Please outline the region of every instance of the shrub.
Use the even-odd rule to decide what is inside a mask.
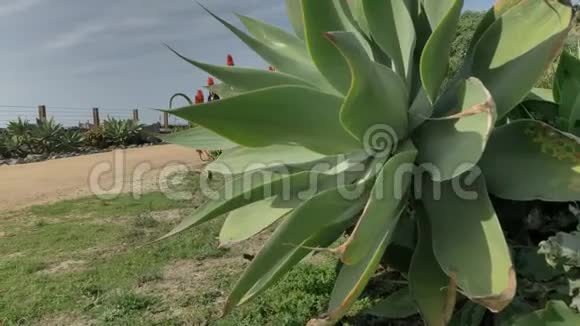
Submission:
[[[63,151],[65,147],[62,141],[65,136],[66,130],[61,124],[57,123],[52,118],[47,120],[37,121],[37,124],[32,126],[30,133],[30,142],[32,149],[31,153],[38,154],[49,154]]]
[[[123,120],[111,118],[104,122],[104,126],[103,129],[105,142],[109,145],[118,146],[125,146],[135,144],[141,144],[143,141],[143,125],[140,124],[132,120]]]
[[[9,122],[7,127],[0,139],[0,152],[3,156],[10,157],[24,157],[30,154],[48,154],[62,152],[71,152],[78,151],[83,143],[83,138],[81,134],[78,130],[66,129],[60,124],[51,119],[40,121],[37,121],[36,125],[20,119]]]
[[[27,121],[20,118],[18,120],[9,122],[6,129],[5,145],[11,157],[22,157],[34,152],[35,154],[36,150],[32,137],[32,133],[35,126]]]
[[[61,151],[68,152],[73,152],[77,151],[84,146],[85,140],[84,135],[79,130],[71,129],[65,129],[62,133],[60,137],[60,147]]]
[[[5,131],[4,130],[0,130],[0,158],[9,158],[11,157],[11,153],[8,150],[6,142],[8,141],[8,137]]]
[[[93,127],[84,133],[84,143],[88,146],[98,148],[103,148],[107,147],[107,144],[104,129],[102,126],[93,126]]]

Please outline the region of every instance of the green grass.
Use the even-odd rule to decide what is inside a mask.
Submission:
[[[286,279],[251,303],[236,310],[230,315],[220,320],[221,311],[226,296],[247,264],[241,257],[244,251],[219,249],[217,239],[223,218],[198,227],[179,236],[157,243],[151,242],[169,231],[179,221],[174,218],[176,211],[186,215],[203,201],[198,190],[193,190],[194,199],[187,201],[171,201],[160,193],[145,194],[139,199],[124,195],[112,200],[103,201],[96,198],[85,198],[36,207],[0,216],[0,228],[10,234],[0,238],[0,325],[41,325],[59,316],[59,324],[68,324],[67,317],[82,324],[111,325],[301,325],[324,310],[335,282],[335,259],[317,259],[316,265],[308,263],[299,265]],[[185,187],[197,189],[198,175],[188,177]],[[167,274],[183,262],[187,268],[167,279]],[[255,249],[260,243],[250,244]],[[174,216],[164,219],[165,214]]]
[[[301,326],[310,319],[326,309],[336,276],[334,262],[330,261],[320,265],[304,264],[300,265],[289,274],[284,281],[268,291],[253,302],[236,310],[228,317],[217,322],[216,325],[225,326],[281,325],[292,325]]]
[[[172,261],[184,259],[204,259],[221,257],[227,252],[217,248],[216,238],[219,228],[218,222],[201,227],[195,232],[156,244],[142,246],[170,229],[169,225],[162,225],[157,232],[151,234],[143,233],[139,239],[131,238],[131,246],[123,246],[131,232],[131,226],[94,226],[88,227],[71,223],[57,225],[53,230],[46,232],[51,226],[45,226],[41,232],[33,232],[14,242],[3,239],[0,243],[0,253],[23,253],[23,256],[5,260],[0,265],[0,319],[9,324],[14,323],[21,319],[38,319],[45,315],[57,312],[74,310],[80,306],[92,318],[104,318],[97,308],[112,300],[108,295],[118,290],[129,291],[143,283],[158,280],[161,276],[161,269]],[[55,262],[70,259],[85,261],[82,272],[47,274],[40,272]],[[101,253],[97,252],[83,252],[83,250],[99,244],[106,244],[112,252]],[[61,234],[52,231],[69,229]]]
[[[136,215],[152,211],[160,211],[191,206],[187,201],[176,201],[168,198],[164,193],[157,192],[140,195],[140,198],[136,199],[130,194],[123,194],[112,200],[104,200],[94,197],[65,201],[49,205],[33,206],[30,210],[31,213],[39,217],[56,217],[80,215],[94,217],[115,217]]]

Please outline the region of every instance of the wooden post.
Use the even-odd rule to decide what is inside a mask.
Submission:
[[[140,121],[139,120],[139,111],[138,109],[134,109],[133,112],[133,120],[136,122]]]
[[[47,118],[46,111],[46,106],[44,105],[39,105],[38,108],[38,120],[41,121],[39,122],[46,121],[46,116]]]
[[[166,112],[164,112],[163,115],[163,128],[168,129],[169,127],[169,114]]]
[[[92,110],[93,118],[93,122],[94,126],[100,126],[100,125],[99,108],[93,108]]]

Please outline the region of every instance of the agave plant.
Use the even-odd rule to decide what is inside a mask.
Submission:
[[[83,145],[85,141],[83,134],[79,130],[69,129],[65,129],[60,136],[59,143],[60,141],[60,150],[67,152],[74,152],[79,150]]]
[[[29,153],[34,153],[35,151],[34,145],[32,139],[32,133],[35,128],[34,124],[20,118],[17,120],[9,122],[6,129],[6,138],[5,142],[6,146],[11,149],[9,151],[13,153],[13,156],[25,156]]]
[[[449,50],[463,6],[463,0],[323,0],[286,0],[294,34],[252,18],[240,16],[247,33],[209,12],[274,68],[275,72],[208,64],[176,55],[224,82],[212,88],[223,100],[168,111],[201,127],[173,136],[171,141],[196,148],[225,150],[224,155],[207,169],[231,175],[221,193],[185,219],[168,237],[229,213],[220,235],[221,244],[228,245],[251,237],[279,220],[275,231],[238,280],[226,302],[225,313],[257,296],[282,278],[294,266],[314,251],[327,250],[339,256],[342,264],[327,312],[309,322],[313,325],[337,324],[364,290],[381,261],[400,270],[409,283],[408,292],[427,325],[446,325],[451,319],[457,303],[467,299],[494,312],[501,312],[512,300],[516,292],[516,274],[502,228],[488,195],[514,200],[574,201],[580,199],[580,140],[534,119],[506,123],[505,116],[527,96],[545,68],[558,54],[572,22],[573,10],[566,1],[498,1],[479,25],[460,69],[451,81],[444,83],[449,65]],[[246,175],[257,170],[263,177],[248,183]],[[346,232],[347,240],[339,241]]]
[[[64,149],[63,137],[67,131],[62,125],[58,123],[52,118],[45,120],[38,120],[37,125],[33,127],[31,134],[36,153],[52,153],[60,151]]]
[[[141,138],[144,126],[132,120],[124,120],[112,118],[108,118],[104,123],[103,131],[106,142],[110,145],[126,145],[137,144],[141,142]]]

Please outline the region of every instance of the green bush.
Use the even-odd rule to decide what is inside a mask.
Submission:
[[[30,154],[47,154],[78,150],[82,144],[82,135],[77,131],[65,129],[62,125],[56,122],[52,119],[44,120],[40,120],[33,124],[19,118],[18,120],[9,122],[7,127],[0,138],[0,152],[2,156],[11,158],[24,157]]]
[[[10,154],[8,150],[6,145],[7,139],[7,135],[5,131],[4,130],[0,130],[0,157],[7,158],[11,155]]]
[[[124,146],[143,143],[143,125],[140,124],[132,120],[122,120],[111,118],[104,122],[104,126],[103,129],[105,141],[108,145],[119,146],[124,145]]]
[[[84,146],[84,136],[80,130],[70,129],[65,129],[62,133],[60,139],[60,146],[63,151],[69,152],[76,151]]]
[[[122,120],[111,118],[105,121],[103,125],[92,128],[84,133],[78,129],[67,129],[53,119],[39,120],[34,124],[20,118],[9,122],[6,129],[0,132],[0,155],[4,158],[20,158],[32,154],[39,154],[46,155],[54,153],[67,153],[80,151],[83,147],[106,148],[110,146],[126,146],[136,144],[141,144],[148,141],[143,132],[143,126],[131,120]]]
[[[62,151],[64,149],[62,141],[67,130],[60,124],[56,123],[52,118],[47,120],[38,121],[37,126],[33,125],[30,131],[31,138],[30,143],[33,148],[32,154],[48,154]]]

